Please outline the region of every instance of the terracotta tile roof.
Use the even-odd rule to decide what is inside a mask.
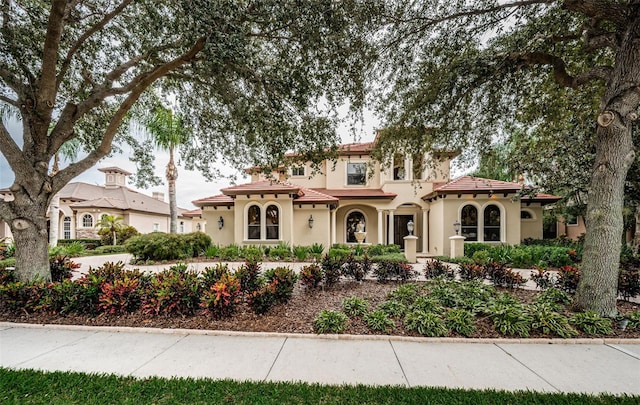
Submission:
[[[192,201],[193,204],[200,207],[207,206],[233,206],[234,200],[230,197],[226,195],[222,194],[206,197]]]
[[[345,199],[394,199],[398,194],[386,192],[381,189],[333,189],[315,188],[314,190],[318,192],[332,196],[342,200]]]
[[[182,215],[185,217],[192,217],[190,218],[197,217],[201,217],[202,213],[202,211],[200,208],[196,208],[198,209],[195,209],[183,212]]]
[[[447,183],[435,185],[433,192],[426,195],[421,199],[426,200],[430,200],[439,195],[450,194],[480,194],[503,193],[515,193],[523,189],[529,189],[529,186],[518,183],[495,180],[470,176],[462,176]],[[527,196],[521,197],[523,202],[532,202],[551,203],[559,200],[562,198],[548,194],[537,194],[533,197]]]
[[[276,192],[283,193],[297,193],[301,187],[285,182],[266,180],[254,182],[225,188],[221,190],[223,194],[232,196],[237,195],[248,195],[258,193],[272,193]]]
[[[370,153],[374,146],[376,142],[368,142],[364,143],[353,143],[340,145],[338,152],[341,155],[353,155],[366,154]]]
[[[336,203],[340,200],[335,197],[319,191],[315,189],[301,188],[299,194],[298,192],[298,197],[294,198],[294,203],[301,204],[324,203]]]

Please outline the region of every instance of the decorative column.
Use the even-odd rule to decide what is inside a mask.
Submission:
[[[336,213],[337,209],[335,209],[331,211],[331,227],[330,225],[331,231],[331,237],[330,242],[331,240],[331,246],[327,247],[330,248],[336,243]]]
[[[422,253],[427,253],[428,251],[428,234],[429,236],[428,227],[428,210],[426,209],[422,209]]]
[[[387,239],[387,244],[394,244],[394,211],[396,210],[389,210],[389,219]]]
[[[377,243],[379,244],[383,244],[384,242],[384,232],[383,234],[384,227],[383,220],[384,218],[383,214],[383,210],[377,209],[378,217],[377,238]]]

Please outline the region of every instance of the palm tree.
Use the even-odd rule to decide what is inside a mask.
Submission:
[[[118,230],[124,226],[123,222],[123,218],[119,216],[104,214],[96,224],[96,226],[102,228],[106,228],[110,230],[112,234],[112,245],[117,245],[116,235]]]
[[[159,105],[154,112],[154,113],[144,124],[147,130],[152,136],[156,147],[160,149],[169,151],[169,162],[165,172],[168,185],[168,190],[170,214],[170,233],[177,233],[177,209],[175,183],[178,176],[177,168],[174,162],[174,151],[176,147],[186,142],[190,137],[186,127],[184,125],[182,117],[174,114],[172,110]]]

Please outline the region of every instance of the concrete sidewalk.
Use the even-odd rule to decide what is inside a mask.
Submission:
[[[532,390],[549,392],[622,393],[640,395],[640,341],[564,340],[523,341],[502,339],[487,340],[482,343],[451,339],[410,338],[375,336],[330,336],[242,333],[205,331],[69,326],[48,326],[0,323],[0,366],[7,368],[73,371],[92,373],[112,373],[125,376],[198,377],[261,381],[302,381],[310,383],[456,387],[474,389]]]

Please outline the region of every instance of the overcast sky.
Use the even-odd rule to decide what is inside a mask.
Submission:
[[[176,187],[178,206],[187,209],[196,208],[190,201],[220,193],[220,189],[229,186],[228,180],[224,179],[208,182],[198,171],[189,171],[179,166]],[[98,164],[74,179],[76,181],[100,185],[104,185],[104,174],[96,169],[103,167],[116,166],[131,172],[135,172],[135,164],[129,160],[126,148],[123,154],[101,160]],[[372,113],[366,113],[363,126],[356,129],[359,136],[359,141],[366,142],[374,139],[374,131],[377,126],[377,121]],[[14,176],[12,171],[3,155],[0,153],[0,188],[7,188],[11,186]],[[164,173],[168,160],[168,152],[156,151],[155,174],[164,181]],[[4,122],[8,129],[16,141],[21,142],[21,123],[14,121]],[[349,143],[354,141],[354,135],[347,123],[338,128],[343,143]],[[162,185],[139,191],[149,195],[154,191],[160,191],[165,193],[165,201],[167,201],[167,184]],[[249,177],[243,180],[240,176],[237,183],[250,182]],[[222,167],[223,173],[233,174],[237,172],[228,172]]]

